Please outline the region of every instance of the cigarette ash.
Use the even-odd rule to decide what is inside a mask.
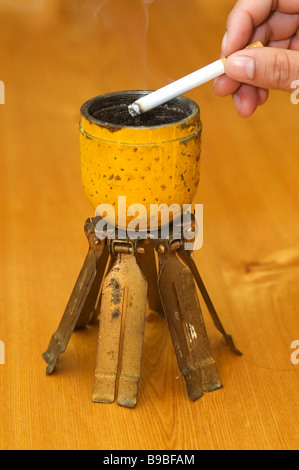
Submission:
[[[133,104],[128,106],[128,110],[130,115],[133,117],[138,117],[136,116],[141,115],[141,111],[138,105],[133,103]]]

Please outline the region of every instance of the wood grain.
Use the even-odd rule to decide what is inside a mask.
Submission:
[[[52,376],[46,376],[42,355],[59,321],[88,249],[82,225],[93,214],[81,187],[77,130],[81,104],[91,97],[110,91],[140,88],[155,89],[218,58],[227,15],[235,2],[228,0],[201,1],[155,0],[146,11],[139,0],[114,0],[97,11],[99,1],[40,0],[40,8],[33,9],[34,1],[1,1],[0,6],[0,23],[1,78],[6,84],[6,104],[0,106],[1,200],[0,340],[5,343],[5,364],[0,366],[0,449],[298,449],[298,404],[299,366],[291,363],[291,343],[299,338],[299,247],[299,175],[298,106],[292,105],[288,94],[272,92],[268,101],[252,118],[244,120],[236,114],[231,98],[220,99],[214,95],[209,83],[187,94],[200,104],[203,124],[201,184],[195,202],[204,203],[204,246],[196,255],[197,264],[220,318],[244,354],[239,358],[229,351],[204,309],[205,318],[212,349],[224,387],[193,402],[189,401],[183,380],[179,373],[165,319],[151,315],[147,317],[142,371],[137,408],[131,410],[117,406],[95,404],[91,401],[98,331],[96,326],[74,333]]]

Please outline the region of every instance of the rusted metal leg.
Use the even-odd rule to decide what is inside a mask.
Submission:
[[[186,331],[186,326],[184,321],[179,298],[178,287],[182,281],[181,271],[184,267],[174,252],[170,252],[168,244],[164,242],[158,247],[159,253],[159,279],[158,284],[162,302],[178,363],[180,371],[184,377],[188,394],[191,400],[195,400],[199,398],[203,395],[203,391],[200,377],[194,364],[189,345],[189,340]],[[179,291],[182,292],[182,286]]]
[[[194,260],[192,251],[184,250],[182,246],[178,251],[178,254],[182,260],[190,269],[201,294],[210,314],[215,326],[218,330],[223,336],[227,344],[234,353],[239,355],[243,354],[236,348],[233,339],[231,335],[227,334],[220,320],[203,282],[197,268]]]
[[[95,252],[97,269],[93,283],[87,295],[75,328],[78,329],[83,327],[96,321],[99,313],[98,302],[100,295],[101,287],[104,275],[107,267],[109,256],[109,251],[107,243],[103,240],[102,242],[96,238],[95,229],[97,223],[100,217],[95,217],[86,221],[84,229],[90,245],[90,247]]]
[[[89,250],[73,290],[58,328],[51,338],[47,351],[42,356],[48,364],[46,371],[47,374],[51,374],[60,355],[65,351],[71,336],[74,330],[77,325],[85,305],[86,300],[89,294],[93,290],[95,280],[97,288],[100,280],[104,272],[109,254],[109,250],[105,241],[100,242],[95,238],[90,218],[85,225],[85,229],[89,242]]]
[[[109,403],[113,402],[117,393],[118,399],[118,404],[129,407],[134,407],[137,400],[138,383],[140,378],[147,296],[147,283],[139,267],[133,254],[119,254],[114,257],[111,268],[104,279],[102,293],[98,344],[93,396],[93,402]],[[117,381],[119,382],[117,391]]]
[[[103,286],[101,298],[100,318],[98,344],[94,384],[94,388],[92,400],[95,402],[110,403],[114,401],[116,380],[120,348],[121,329],[123,308],[123,296],[124,294],[123,287],[120,283],[119,274],[120,267],[119,267],[121,255],[119,255],[114,261],[111,268],[103,281]]]
[[[208,337],[205,326],[204,320],[200,306],[192,273],[188,267],[183,267],[180,272],[180,282],[175,282],[175,287],[180,306],[180,310],[183,323],[185,327],[192,358],[195,366],[198,370],[200,374],[202,387],[205,392],[212,391],[222,387],[219,377],[215,361],[212,356]]]
[[[154,244],[151,242],[147,242],[149,243],[144,243],[144,253],[140,256],[138,256],[138,263],[147,281],[148,285],[148,306],[150,311],[157,313],[162,316],[164,316],[163,307],[161,303],[160,295],[158,289],[158,272],[156,264]]]
[[[126,304],[125,321],[123,337],[122,360],[121,364],[118,391],[118,397],[117,401],[119,405],[130,407],[135,407],[137,400],[138,384],[140,379],[144,338],[145,320],[145,316],[147,300],[147,283],[133,256],[126,256]]]
[[[85,327],[86,325],[94,323],[98,318],[99,313],[99,309],[98,302],[100,297],[102,281],[104,276],[105,271],[108,261],[109,253],[107,249],[103,255],[101,262],[98,267],[95,277],[84,303],[79,317],[76,325],[75,329],[79,329]]]

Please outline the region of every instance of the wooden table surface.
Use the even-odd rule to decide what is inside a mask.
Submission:
[[[234,110],[232,99],[215,97],[211,82],[187,94],[200,104],[203,127],[201,181],[195,202],[204,204],[204,246],[194,254],[197,264],[219,316],[243,353],[239,358],[228,349],[203,306],[211,346],[224,387],[192,403],[188,398],[183,379],[180,375],[165,319],[151,316],[147,317],[142,370],[137,407],[132,411],[114,404],[95,404],[91,402],[98,331],[97,326],[75,332],[53,375],[47,377],[42,356],[60,320],[87,251],[87,244],[83,229],[84,221],[94,214],[81,187],[78,141],[78,123],[81,104],[91,97],[111,91],[131,89],[155,89],[218,58],[227,15],[234,4],[233,0],[156,0],[151,3],[138,0],[93,0],[0,0],[0,78],[5,84],[5,104],[0,106],[1,203],[0,339],[5,348],[5,364],[0,364],[0,449],[149,449],[153,450],[236,449],[299,449],[298,414],[299,356],[291,345],[299,336],[299,107],[291,103],[289,94],[272,92],[267,103],[248,119],[241,119]]]

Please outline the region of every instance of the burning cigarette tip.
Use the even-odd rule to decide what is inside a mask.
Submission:
[[[139,105],[135,103],[134,103],[130,105],[129,104],[128,109],[129,113],[132,117],[136,117],[142,114]]]

